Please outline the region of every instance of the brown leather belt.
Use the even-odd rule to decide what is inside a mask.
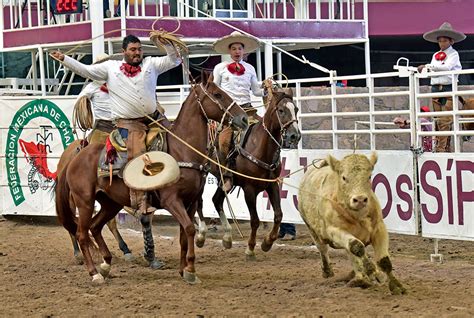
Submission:
[[[96,119],[98,120],[95,120],[93,128],[104,132],[109,133],[115,128],[115,126],[112,121],[108,120]]]

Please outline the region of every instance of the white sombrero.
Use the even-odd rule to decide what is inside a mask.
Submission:
[[[230,35],[225,36],[218,40],[214,42],[213,46],[214,50],[218,53],[224,54],[228,54],[230,45],[234,43],[242,43],[244,47],[245,53],[250,53],[256,50],[259,46],[259,42],[254,38],[243,34],[237,31],[233,31]]]
[[[451,24],[447,22],[444,22],[439,28],[425,33],[423,37],[426,41],[437,43],[438,41],[438,37],[446,37],[450,38],[455,42],[459,42],[465,39],[467,37],[464,33],[456,31],[452,28]]]
[[[180,176],[180,170],[177,162],[172,156],[164,152],[156,151],[148,152],[130,161],[126,166],[123,173],[123,178],[126,185],[133,189],[146,191],[159,189],[177,182]]]

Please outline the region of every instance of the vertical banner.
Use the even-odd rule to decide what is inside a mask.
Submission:
[[[419,161],[420,189],[420,202],[422,229],[423,235],[427,237],[457,239],[470,240],[474,240],[474,156],[468,153],[464,154],[437,153],[437,154],[426,153],[422,155]]]
[[[57,162],[64,149],[75,139],[69,118],[72,112],[73,99],[57,99],[58,104],[50,100],[43,99],[3,98],[0,101],[2,107],[1,128],[2,126],[0,145],[3,154],[2,159],[1,190],[3,205],[2,214],[45,215],[55,215],[53,189],[55,183]]]

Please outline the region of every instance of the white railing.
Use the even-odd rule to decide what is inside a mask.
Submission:
[[[420,105],[431,105],[430,97],[447,96],[446,93],[431,93],[421,92],[419,82],[421,75],[413,73],[414,82],[410,81],[410,85],[393,88],[387,87],[376,87],[376,80],[399,77],[400,72],[389,72],[366,75],[329,77],[294,80],[280,83],[293,87],[295,101],[300,110],[299,115],[300,128],[304,139],[299,148],[311,148],[311,138],[319,138],[323,136],[328,136],[330,140],[329,149],[352,149],[364,144],[364,149],[378,150],[383,148],[401,136],[405,136],[407,140],[394,144],[390,144],[388,149],[406,149],[407,142],[412,149],[422,149],[422,136],[453,136],[455,144],[454,152],[462,152],[462,136],[474,136],[474,130],[462,130],[461,123],[474,122],[473,118],[462,118],[462,116],[474,115],[474,110],[461,110],[456,106],[451,112],[436,112],[420,113]],[[166,109],[170,109],[170,116],[175,116],[181,104],[187,96],[190,86],[177,85],[179,86],[157,86],[157,93],[159,101]],[[420,119],[424,117],[435,117],[442,115],[449,115],[454,116],[453,131],[422,131]],[[356,92],[351,92],[351,88],[340,88],[336,85],[342,81],[363,80],[369,79],[370,87],[362,88],[353,88]],[[393,123],[394,117],[403,116],[413,124],[409,129],[398,129]],[[447,94],[454,96],[474,96],[474,90],[459,90],[454,86],[453,92]],[[403,105],[388,105],[380,102],[381,99],[396,100],[402,100]],[[437,74],[474,74],[474,69],[455,72],[444,72]],[[252,104],[258,108],[262,104],[262,100],[255,98]],[[320,102],[327,102],[322,107],[318,106]],[[328,91],[315,94],[319,90]],[[365,143],[361,143],[360,139],[365,139]],[[429,89],[425,86],[424,91]]]
[[[179,18],[198,18],[203,19],[207,18],[232,19],[281,19],[324,20],[343,21],[366,20],[365,12],[356,17],[355,10],[356,5],[365,6],[368,0],[359,1],[351,0],[304,0],[300,1],[280,0],[243,0],[239,1],[219,0],[207,0],[203,1],[193,0],[149,0],[121,1],[106,0],[102,3],[104,20],[129,17],[148,17],[175,16]],[[3,13],[0,26],[0,30],[26,29],[54,25],[60,25],[90,21],[89,2],[82,3],[82,13],[64,14],[54,14],[53,6],[57,3],[62,3],[62,1],[54,0],[8,0],[3,2]],[[125,15],[120,13],[125,11]]]

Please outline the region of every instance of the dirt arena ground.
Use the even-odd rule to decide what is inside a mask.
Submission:
[[[418,237],[391,235],[391,250],[395,273],[408,289],[409,295],[392,296],[385,285],[366,289],[350,288],[338,280],[349,272],[351,266],[342,252],[332,250],[331,255],[336,278],[322,279],[319,256],[304,227],[299,225],[297,239],[293,241],[280,240],[268,254],[258,250],[256,262],[247,262],[244,255],[245,245],[240,238],[231,250],[224,250],[217,239],[221,234],[219,230],[208,239],[204,248],[197,250],[197,272],[202,284],[190,286],[183,282],[178,274],[179,241],[175,238],[179,228],[168,219],[155,220],[154,229],[157,251],[166,265],[166,269],[155,271],[147,268],[139,255],[143,248],[139,227],[122,229],[123,236],[137,258],[133,263],[125,261],[108,230],[103,231],[114,255],[111,278],[102,287],[93,287],[84,266],[74,264],[69,237],[64,229],[56,225],[54,220],[22,219],[15,218],[0,221],[0,317],[75,317],[222,316],[313,316],[332,317],[336,316],[367,317],[381,316],[426,317],[474,317],[474,242],[440,240],[440,251],[444,256],[444,264],[431,263],[428,258],[434,246],[431,240]],[[248,224],[243,224],[244,233],[248,233]],[[260,238],[266,230],[260,227]]]

